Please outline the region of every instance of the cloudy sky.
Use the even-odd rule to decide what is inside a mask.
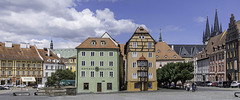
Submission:
[[[234,0],[200,0],[198,1],[192,0],[121,0],[0,0],[0,42],[11,41],[14,43],[26,42],[27,43],[36,44],[38,48],[49,47],[50,40],[52,39],[54,43],[54,48],[74,48],[82,42],[88,37],[100,37],[104,32],[108,32],[115,40],[125,44],[138,26],[142,26],[146,28],[155,39],[158,40],[160,29],[161,27],[163,40],[170,44],[202,44],[202,34],[205,27],[206,16],[209,16],[210,25],[213,24],[215,11],[216,7],[218,11],[219,21],[221,23],[225,31],[228,27],[229,19],[232,12],[235,16],[235,20],[240,20],[240,9],[239,5],[240,1]]]

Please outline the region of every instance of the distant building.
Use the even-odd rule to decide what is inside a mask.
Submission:
[[[0,42],[0,71],[1,69],[0,75],[1,85],[7,84],[18,85],[22,84],[29,85],[41,84],[42,83],[43,65],[43,60],[39,54],[39,53],[36,47],[31,45],[27,43],[16,44],[12,44],[12,42],[8,42],[10,41],[3,43]]]
[[[60,56],[60,58],[68,58],[76,56],[77,52],[78,51],[74,48],[68,48],[66,49],[52,49],[51,51],[55,54]]]
[[[115,44],[114,40],[109,38],[110,37],[102,37],[100,38],[88,38],[77,47],[76,46],[77,52],[77,64],[76,79],[77,92],[79,93],[94,92],[114,92],[119,91],[123,84],[121,79],[123,79],[121,73],[123,69],[123,65],[122,61],[123,59],[121,54],[120,49],[118,44]]]
[[[65,64],[67,69],[71,70],[73,72],[77,71],[76,70],[76,61],[77,63],[76,59],[77,61],[76,56],[72,56],[74,57],[64,58],[62,58],[64,62],[64,64]]]

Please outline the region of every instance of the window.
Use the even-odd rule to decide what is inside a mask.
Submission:
[[[101,44],[102,46],[105,45],[105,41],[101,41]]]
[[[109,61],[109,66],[113,66],[113,61]]]
[[[17,71],[17,75],[20,75],[20,71]]]
[[[148,65],[148,67],[152,67],[152,62],[149,62]]]
[[[82,66],[85,66],[85,61],[82,61]]]
[[[51,69],[53,69],[53,66],[51,66]]]
[[[85,77],[86,76],[86,72],[85,71],[81,71],[81,77]]]
[[[172,50],[168,50],[168,53],[172,52],[170,51]]]
[[[160,56],[156,55],[156,59],[157,58]]]
[[[137,57],[137,52],[132,52],[132,57]]]
[[[113,56],[113,52],[109,52],[109,56]]]
[[[35,71],[33,71],[33,75],[35,75]]]
[[[142,36],[139,36],[139,39],[144,39],[146,37]]]
[[[8,67],[12,67],[12,63],[8,63]]]
[[[91,43],[92,45],[96,45],[96,41],[92,41]]]
[[[9,71],[9,75],[11,75],[11,71]]]
[[[30,67],[30,64],[27,64],[27,67]]]
[[[85,90],[89,90],[89,83],[84,83],[84,87],[83,85],[84,89]]]
[[[160,53],[160,50],[156,51],[159,53]]]
[[[95,52],[91,52],[90,55],[90,56],[94,56],[95,54]]]
[[[152,48],[152,42],[148,42],[148,48]]]
[[[40,75],[40,73],[42,72],[38,71],[38,75]]]
[[[136,62],[133,62],[132,65],[133,68],[136,68]]]
[[[2,71],[2,75],[5,75],[5,71]]]
[[[70,70],[72,71],[72,66],[70,66]]]
[[[100,56],[104,56],[104,52],[100,52]]]
[[[102,61],[100,61],[100,66],[104,66],[104,62]]]
[[[33,63],[33,67],[36,67],[35,63],[34,65]]]
[[[83,50],[81,54],[83,56],[85,56],[85,52]]]
[[[40,67],[40,64],[38,64],[38,67]]]
[[[148,57],[151,58],[152,56],[152,52],[148,52]]]
[[[90,73],[90,77],[94,77],[95,76],[94,71],[91,71]]]
[[[30,71],[28,71],[28,75],[30,75]]]
[[[46,71],[45,76],[48,77],[48,72],[47,73]]]
[[[90,65],[93,66],[94,66],[94,61],[91,61]]]
[[[17,63],[17,67],[20,67],[20,63]]]
[[[132,73],[132,79],[137,79],[137,74],[136,73]]]
[[[47,68],[44,69],[48,69],[48,65],[44,66]]]
[[[137,48],[137,42],[132,42],[132,46],[133,48]]]
[[[163,56],[166,58],[167,58],[167,55]]]
[[[139,83],[135,83],[134,86],[134,88],[139,88]]]
[[[107,83],[107,90],[112,90],[112,83]]]
[[[174,55],[174,58],[176,58],[176,55]]]
[[[148,88],[151,89],[152,89],[152,83],[148,83]]]
[[[104,77],[104,72],[101,71],[99,74],[99,77]]]
[[[149,73],[148,78],[151,79],[153,78],[153,73]]]
[[[25,67],[25,64],[22,64],[22,67]]]
[[[25,71],[22,71],[22,75],[25,75]]]
[[[6,65],[3,61],[2,66],[2,67],[6,67]]]
[[[109,72],[109,77],[114,77],[113,72]]]

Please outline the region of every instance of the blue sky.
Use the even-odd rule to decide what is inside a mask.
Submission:
[[[47,0],[33,0],[30,2],[26,0],[1,0],[0,3],[0,42],[11,41],[18,44],[21,42],[29,43],[33,45],[37,45],[38,48],[49,47],[50,41],[52,39],[54,43],[54,48],[74,48],[80,44],[89,37],[100,37],[104,32],[108,32],[115,40],[123,44],[130,38],[138,26],[142,26],[146,28],[155,40],[158,40],[161,27],[163,40],[169,44],[202,44],[202,37],[206,24],[206,18],[208,14],[210,26],[214,23],[215,12],[216,8],[218,12],[219,23],[222,23],[223,30],[227,30],[231,14],[232,13],[234,14],[236,20],[240,20],[240,13],[239,0]]]
[[[206,16],[209,15],[209,22],[211,26],[214,22],[215,13],[215,9],[219,10],[218,11],[219,23],[222,23],[223,30],[226,30],[228,26],[229,20],[231,13],[235,14],[235,19],[239,19],[240,15],[240,9],[239,5],[240,1],[236,0],[178,0],[120,0],[113,2],[102,2],[96,1],[84,2],[76,8],[79,10],[83,9],[88,8],[93,11],[100,9],[109,8],[114,14],[116,19],[130,19],[139,24],[143,24],[147,26],[148,30],[152,36],[157,40],[159,36],[160,28],[162,29],[162,34],[163,40],[169,44],[202,44],[202,34],[206,24]],[[121,43],[125,43],[129,39],[133,33],[124,33],[113,37]],[[136,30],[132,30],[133,32]]]

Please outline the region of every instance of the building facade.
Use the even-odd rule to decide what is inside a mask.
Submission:
[[[64,64],[65,64],[67,69],[71,70],[73,72],[77,71],[76,70],[76,65],[77,59],[76,61],[76,56],[72,56],[74,57],[64,58]]]
[[[36,47],[25,43],[17,44],[12,44],[12,42],[8,42],[2,43],[0,41],[0,71],[1,69],[0,75],[1,85],[7,84],[18,85],[22,84],[29,85],[41,84],[42,83],[43,65],[43,61],[40,56],[38,52]],[[30,79],[29,81],[24,79]]]
[[[76,46],[77,52],[77,63],[76,80],[77,92],[79,93],[94,92],[114,92],[119,91],[123,83],[121,83],[121,73],[123,69],[123,65],[122,61],[123,59],[121,54],[120,51],[119,45],[117,45],[109,38],[88,38],[77,47]]]
[[[138,77],[141,74],[139,73],[138,72],[138,66],[137,61],[141,56],[145,57],[148,62],[148,72],[147,77],[148,75],[147,89],[145,90],[157,90],[156,68],[155,44],[157,43],[155,41],[147,31],[142,27],[138,27],[135,32],[126,44],[124,50],[125,48],[126,61],[125,59],[126,71],[127,90],[128,91],[140,91],[141,89],[141,82]]]

